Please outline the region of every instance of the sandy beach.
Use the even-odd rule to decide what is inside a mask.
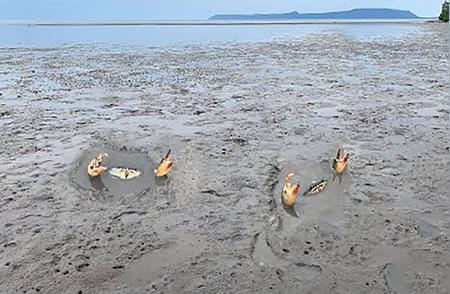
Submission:
[[[374,293],[446,293],[450,292],[449,221],[449,29],[444,23],[411,24],[421,28],[420,33],[399,38],[376,38],[365,40],[349,37],[337,31],[314,33],[302,38],[259,42],[152,47],[93,44],[70,45],[51,48],[0,48],[0,293]],[[116,160],[129,160],[143,169],[148,180],[122,190],[114,180],[92,183],[84,173],[87,160],[103,149],[118,155]],[[287,173],[293,171],[305,191],[313,181],[332,176],[331,163],[339,146],[350,152],[350,163],[341,180],[331,181],[325,191],[313,196],[300,196],[293,211],[286,211],[280,204],[281,185]],[[154,166],[170,147],[176,164],[166,180],[149,177]]]

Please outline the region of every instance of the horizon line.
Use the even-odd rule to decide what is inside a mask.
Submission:
[[[147,22],[151,23],[164,22],[191,22],[212,21],[210,18],[217,15],[241,15],[245,16],[279,14],[287,14],[295,12],[301,15],[304,14],[323,14],[341,12],[346,12],[354,10],[368,10],[379,9],[403,11],[408,11],[415,15],[418,18],[410,18],[413,19],[437,19],[437,16],[420,16],[408,9],[391,8],[381,7],[363,7],[361,8],[353,8],[346,10],[333,10],[318,12],[299,12],[298,10],[294,10],[286,12],[264,12],[242,13],[238,13],[222,12],[214,14],[205,19],[120,19],[116,18],[110,19],[71,19],[73,18],[65,19],[48,18],[20,19],[0,19],[0,25],[3,24],[45,25],[43,23],[48,24],[56,22],[66,23],[75,22],[73,23],[88,22],[98,22],[115,24],[115,22]],[[280,19],[283,20],[289,21],[300,20],[310,20],[308,19]],[[394,18],[381,19],[379,20],[398,20]],[[336,20],[356,20],[358,19],[338,19]],[[266,21],[271,21],[271,19],[266,19]],[[325,20],[334,20],[332,19],[322,19]],[[366,19],[369,20],[377,20],[375,19]],[[278,19],[274,19],[274,21],[278,21]],[[321,19],[313,19],[317,21]],[[234,21],[230,19],[229,21]]]
[[[113,25],[193,25],[268,25],[311,24],[361,24],[366,23],[370,24],[383,23],[404,24],[411,23],[417,23],[429,20],[437,20],[437,17],[418,17],[420,18],[402,19],[395,19],[391,18],[383,19],[309,19],[259,20],[166,20],[144,19],[121,19],[101,20],[88,19],[84,20],[80,19],[68,20],[40,20],[36,19],[32,20],[0,20],[0,25],[12,25],[35,26],[66,26]]]

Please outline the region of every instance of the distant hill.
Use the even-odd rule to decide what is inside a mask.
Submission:
[[[353,9],[348,11],[344,11],[320,13],[299,13],[296,11],[286,13],[274,14],[253,14],[249,15],[241,14],[217,14],[209,18],[209,20],[267,20],[300,19],[416,19],[420,17],[407,10],[384,9],[372,8],[368,8],[366,9]]]

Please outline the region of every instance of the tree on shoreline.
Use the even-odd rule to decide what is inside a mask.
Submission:
[[[442,10],[440,15],[439,16],[439,20],[441,21],[448,22],[449,20],[449,1],[447,0],[445,0],[443,4],[442,5]]]

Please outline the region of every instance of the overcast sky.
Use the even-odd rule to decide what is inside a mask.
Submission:
[[[438,16],[442,0],[321,0],[317,1],[305,0],[0,0],[0,19],[92,19],[205,19],[217,13],[252,13],[287,12],[295,10],[299,12],[319,12],[345,10],[356,8],[391,8],[409,10],[420,16]]]

